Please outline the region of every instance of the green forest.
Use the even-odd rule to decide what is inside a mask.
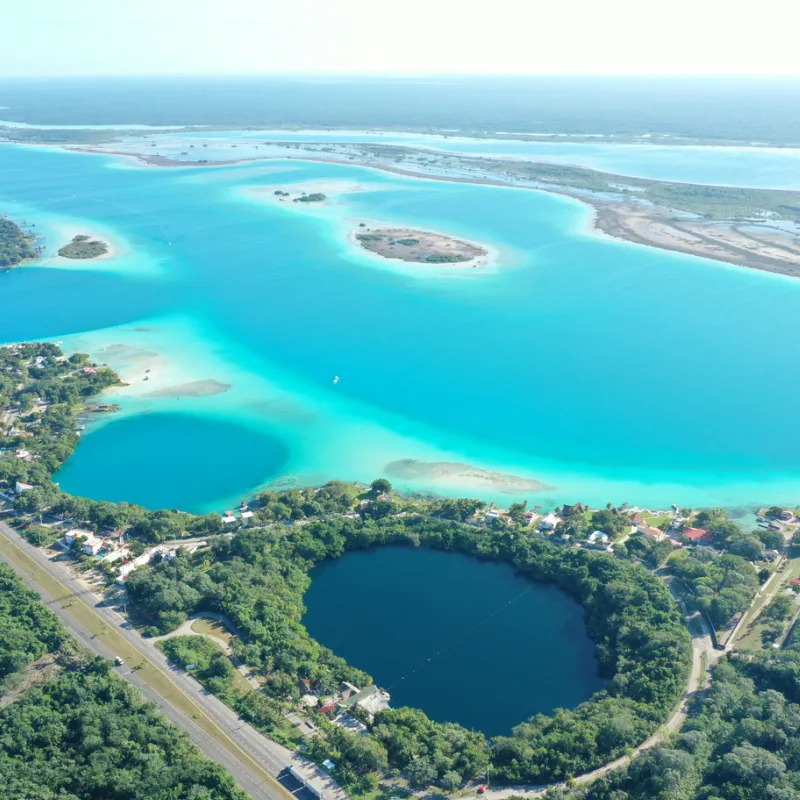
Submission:
[[[371,794],[380,776],[402,773],[413,788],[437,787],[446,792],[490,771],[492,783],[547,783],[589,771],[619,757],[644,740],[672,711],[686,684],[690,656],[688,630],[664,582],[650,570],[661,567],[686,586],[688,610],[701,610],[716,626],[726,626],[746,607],[770,573],[751,564],[781,542],[765,528],[747,534],[716,508],[692,514],[693,523],[710,531],[714,547],[675,548],[635,533],[611,555],[551,542],[524,524],[524,505],[512,504],[508,518],[480,527],[464,524],[487,505],[477,499],[389,499],[390,483],[380,479],[367,488],[333,481],[320,488],[261,492],[253,506],[252,527],[227,538],[219,515],[196,516],[74,497],[60,492],[50,477],[76,447],[78,415],[92,413],[92,397],[119,380],[113,371],[91,365],[86,355],[65,356],[54,344],[27,344],[0,348],[0,412],[5,418],[0,444],[0,487],[10,490],[18,480],[33,486],[11,499],[20,531],[33,543],[46,546],[62,533],[38,524],[34,517],[43,511],[99,531],[123,529],[135,548],[191,536],[211,536],[209,548],[139,568],[128,577],[130,618],[149,636],[172,631],[196,611],[223,612],[235,628],[233,653],[265,681],[261,691],[249,687],[217,645],[196,636],[167,640],[160,646],[177,665],[194,664],[194,677],[262,732],[292,747],[300,742],[284,714],[300,698],[302,678],[322,696],[345,680],[365,687],[373,679],[309,637],[301,622],[311,567],[352,550],[385,545],[426,546],[510,563],[533,580],[555,584],[581,603],[607,687],[576,708],[521,721],[511,735],[489,741],[480,733],[432,721],[419,709],[400,708],[378,713],[368,724],[371,736],[356,736],[315,715],[320,734],[308,744],[311,758],[336,761],[338,781],[353,794]],[[19,798],[147,797],[182,798],[241,797],[232,786],[204,778],[212,767],[193,751],[190,744],[101,664],[75,657],[56,618],[7,571],[0,570],[0,691],[14,696],[29,664],[52,653],[57,672],[48,682],[29,688],[0,712],[0,726],[24,726],[34,713],[70,731],[57,754],[31,734],[21,744],[2,739],[2,774]],[[673,743],[656,748],[574,797],[595,800],[683,797],[700,800],[800,799],[794,787],[794,706],[800,655],[789,652],[731,657],[716,667],[713,687]],[[611,508],[565,515],[559,528],[580,542],[593,527],[618,537],[629,525],[627,513]],[[159,794],[147,765],[104,753],[110,742],[125,742],[124,750],[136,753],[152,744],[134,721],[149,729],[162,753],[153,767],[195,793]],[[84,706],[103,735],[89,747],[79,726]],[[142,794],[114,795],[110,784],[142,786]],[[81,795],[79,774],[91,776],[98,793]],[[784,718],[775,734],[766,718],[780,707]],[[183,774],[171,757],[185,751]],[[40,750],[59,768],[45,771]],[[28,450],[30,459],[12,457],[16,447]],[[732,778],[736,769],[751,775],[746,781]]]
[[[627,769],[618,771],[598,781],[588,789],[569,793],[572,800],[800,800],[800,652],[788,652],[731,655],[714,667],[712,687],[695,701],[693,712],[680,733],[668,744],[654,748],[637,757]],[[553,798],[562,796],[560,792],[552,792]]]
[[[36,258],[37,254],[31,243],[32,239],[13,221],[0,216],[0,267],[13,267],[27,260]]]
[[[67,635],[57,619],[5,564],[0,563],[0,800],[248,800],[224,770],[200,754],[186,735],[165,720],[153,704],[144,702],[135,690],[111,672],[110,663],[82,651]],[[49,663],[49,673],[27,673],[26,667],[45,657]]]
[[[364,686],[372,679],[311,639],[302,624],[303,596],[309,584],[308,570],[321,560],[337,558],[347,551],[387,544],[430,547],[509,562],[533,580],[556,584],[585,605],[587,629],[595,643],[602,672],[609,680],[607,688],[576,709],[520,721],[512,736],[487,743],[482,736],[451,725],[437,725],[418,710],[402,709],[379,712],[371,726],[379,746],[379,761],[407,771],[419,785],[448,783],[456,772],[462,782],[483,771],[491,753],[493,779],[506,782],[544,782],[583,772],[611,760],[644,739],[673,709],[687,681],[690,642],[682,617],[663,582],[641,566],[606,554],[564,549],[522,531],[510,530],[505,534],[420,515],[401,518],[315,520],[301,527],[277,527],[241,531],[236,537],[216,540],[210,548],[191,557],[182,555],[131,574],[127,583],[135,620],[151,635],[172,631],[193,613],[209,609],[226,614],[241,633],[234,643],[235,654],[266,678],[266,691],[277,702],[299,697],[298,679],[309,679],[323,692],[333,690],[343,679]],[[319,736],[314,745],[321,757],[326,747],[339,758],[342,776],[356,784],[368,770],[357,760],[350,763],[332,739]]]

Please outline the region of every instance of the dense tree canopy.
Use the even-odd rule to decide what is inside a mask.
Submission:
[[[601,670],[610,679],[606,689],[573,711],[567,710],[521,722],[512,735],[494,740],[492,773],[495,780],[540,782],[578,773],[608,761],[646,737],[675,704],[685,685],[690,647],[682,618],[663,582],[638,565],[607,555],[581,550],[566,550],[525,532],[510,530],[500,533],[421,515],[377,520],[339,519],[240,532],[235,538],[216,540],[208,552],[189,557],[181,555],[167,562],[132,572],[127,585],[138,615],[158,633],[174,628],[196,610],[214,610],[227,614],[242,635],[234,647],[246,662],[269,677],[277,698],[293,693],[300,676],[318,682],[323,689],[331,689],[344,679],[362,685],[372,680],[309,637],[302,624],[304,593],[309,584],[308,570],[319,561],[340,557],[345,551],[385,544],[421,545],[510,562],[534,580],[555,583],[585,605],[587,629],[596,643]],[[402,709],[377,715],[374,734],[386,749],[389,764],[414,771],[414,781],[446,783],[457,772],[463,780],[473,776],[488,753],[483,736],[429,721],[421,711]],[[476,755],[462,762],[442,757],[456,733]],[[414,747],[399,744],[411,738]]]
[[[31,238],[25,234],[19,226],[9,219],[0,216],[0,267],[7,267],[14,266],[26,260],[36,258],[36,253],[31,243]]]
[[[166,721],[153,704],[143,702],[138,693],[110,672],[107,662],[97,658],[86,666],[65,672],[58,679],[30,689],[18,700],[0,710],[0,796],[4,800],[156,800],[247,800],[247,795],[236,787],[231,777],[220,767],[199,754],[187,736]]]
[[[672,743],[649,750],[635,759],[629,767],[600,780],[589,789],[576,792],[571,795],[582,800],[800,800],[800,654],[793,652],[770,652],[729,657],[714,668],[711,689],[698,700],[680,735]]]
[[[57,649],[67,637],[56,616],[42,604],[38,596],[26,587],[9,566],[0,562],[0,692],[6,679],[33,661]]]

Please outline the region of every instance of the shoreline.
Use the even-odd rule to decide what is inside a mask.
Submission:
[[[67,150],[133,158],[148,166],[178,168],[218,167],[269,160],[294,160],[362,167],[418,179],[539,191],[562,196],[578,201],[592,209],[590,232],[630,243],[707,259],[721,263],[795,278],[800,277],[800,238],[767,226],[760,228],[755,221],[715,222],[676,216],[676,212],[664,206],[647,205],[633,201],[606,200],[566,186],[533,186],[491,177],[450,175],[416,171],[365,159],[355,160],[322,157],[316,154],[251,157],[223,161],[195,162],[182,162],[163,156],[104,149],[100,147],[71,147]],[[759,233],[741,230],[749,227],[755,228]]]

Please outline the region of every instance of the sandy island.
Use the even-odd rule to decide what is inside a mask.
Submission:
[[[87,226],[81,226],[71,223],[61,223],[56,226],[58,233],[63,239],[63,243],[49,257],[50,263],[60,265],[72,264],[77,267],[82,264],[108,261],[116,258],[123,253],[124,247],[117,241],[107,235],[94,232]],[[68,249],[73,255],[63,254],[64,249]],[[93,246],[94,241],[103,246]],[[84,244],[93,244],[85,248]]]
[[[414,459],[402,459],[386,464],[385,472],[389,477],[404,480],[426,481],[440,479],[465,481],[511,494],[517,494],[525,492],[537,492],[552,488],[538,481],[482,468],[459,462],[429,461]]]
[[[443,264],[474,267],[478,265],[477,260],[488,256],[488,251],[482,247],[438,233],[406,228],[369,228],[365,226],[356,230],[353,234],[354,239],[362,248],[385,258],[427,264]]]

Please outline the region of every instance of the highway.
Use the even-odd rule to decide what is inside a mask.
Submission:
[[[61,565],[52,561],[41,551],[29,544],[6,524],[0,521],[0,559],[11,566],[57,615],[67,630],[88,649],[105,659],[124,658],[125,664],[115,670],[148,699],[155,703],[168,719],[182,729],[208,757],[228,770],[241,788],[255,800],[295,800],[295,796],[274,778],[290,763],[303,774],[313,775],[317,784],[324,787],[326,799],[344,800],[347,796],[328,776],[309,762],[296,756],[286,748],[266,738],[215,697],[207,692],[190,676],[170,666],[162,652],[136,632],[122,615],[104,605]]]

